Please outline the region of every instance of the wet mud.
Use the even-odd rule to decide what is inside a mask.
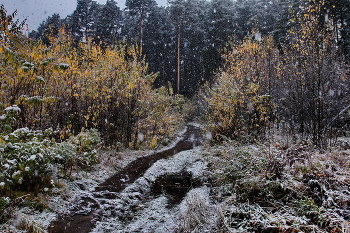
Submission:
[[[200,128],[190,125],[188,125],[187,129],[182,138],[174,147],[143,157],[137,159],[129,164],[121,171],[112,176],[96,187],[94,192],[91,193],[92,197],[78,197],[73,206],[75,206],[68,213],[58,217],[55,221],[50,224],[48,231],[51,233],[88,233],[94,228],[95,224],[100,218],[99,212],[100,208],[99,202],[103,202],[104,199],[112,199],[117,198],[118,194],[140,177],[157,161],[161,159],[167,158],[179,152],[192,149],[202,143],[202,136]],[[197,181],[192,179],[191,173],[182,173],[169,176],[162,176],[155,181],[151,188],[152,194],[150,195],[155,196],[164,193],[170,195],[170,202],[177,205],[191,188],[197,185]]]

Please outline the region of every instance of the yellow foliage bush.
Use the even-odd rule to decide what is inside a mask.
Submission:
[[[153,91],[152,85],[157,75],[148,73],[148,68],[137,46],[132,46],[122,42],[112,48],[101,49],[88,41],[77,46],[61,29],[58,38],[52,38],[50,48],[41,43],[24,37],[21,38],[21,43],[13,44],[1,44],[1,49],[6,52],[0,53],[0,93],[2,101],[0,111],[0,116],[6,107],[16,105],[21,109],[17,119],[12,122],[11,128],[29,127],[35,129],[43,129],[51,127],[62,130],[62,140],[72,134],[77,134],[84,128],[94,128],[98,129],[107,145],[137,146],[137,133],[142,131],[146,135],[144,144],[156,135],[160,142],[173,136],[173,127],[181,118],[176,108],[178,96],[172,97],[162,89]]]
[[[272,99],[270,95],[270,88],[269,83],[275,76],[275,71],[274,66],[278,53],[274,47],[271,38],[267,38],[261,42],[255,40],[247,39],[241,44],[233,48],[233,50],[226,55],[226,66],[218,76],[214,84],[205,93],[208,106],[206,116],[208,123],[208,129],[213,132],[214,138],[218,139],[222,136],[233,138],[245,137],[249,135],[252,136],[259,136],[263,135],[271,120],[273,107]]]

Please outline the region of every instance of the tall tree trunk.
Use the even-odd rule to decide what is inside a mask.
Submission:
[[[180,52],[181,38],[181,27],[179,24],[178,29],[178,34],[177,39],[178,37],[177,44],[177,93],[180,94],[180,87],[181,71],[181,56]]]
[[[141,49],[141,54],[143,51],[142,52],[143,43],[143,20],[144,22],[143,15],[143,11],[141,11],[140,16],[140,48],[138,49]]]

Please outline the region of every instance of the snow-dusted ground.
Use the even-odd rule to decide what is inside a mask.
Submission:
[[[58,181],[62,187],[50,189],[50,195],[45,196],[45,201],[49,207],[42,212],[34,211],[29,208],[19,208],[16,213],[14,220],[0,227],[1,232],[11,232],[18,228],[29,228],[34,229],[38,232],[46,232],[50,223],[56,219],[59,215],[66,213],[85,213],[89,212],[89,205],[83,209],[77,208],[77,205],[85,199],[92,199],[100,206],[98,214],[99,220],[92,232],[163,232],[167,229],[178,229],[187,225],[178,217],[187,214],[191,214],[186,206],[191,206],[193,202],[207,209],[212,207],[209,201],[209,188],[205,185],[208,175],[207,162],[203,159],[200,146],[198,148],[188,151],[181,152],[167,159],[161,159],[148,169],[145,174],[118,194],[117,198],[113,199],[107,199],[96,197],[94,190],[100,183],[126,166],[130,162],[153,153],[155,151],[126,151],[122,152],[106,151],[99,155],[99,159],[100,163],[96,165],[89,171],[82,171],[78,170],[73,172],[71,181],[64,179]],[[157,196],[153,196],[151,192],[151,185],[158,178],[165,174],[169,175],[188,171],[193,178],[201,181],[203,186],[190,191],[179,205],[169,205],[169,197],[164,194]],[[184,130],[177,139],[171,144],[157,152],[164,151],[171,148],[183,138]],[[202,224],[201,229],[208,228],[205,222],[199,222],[198,225]],[[195,139],[191,137],[190,140],[194,141]]]
[[[55,220],[59,214],[67,212],[70,204],[77,197],[86,195],[86,193],[90,193],[100,183],[115,173],[119,171],[132,161],[140,157],[142,157],[152,153],[152,151],[138,151],[126,150],[122,152],[117,152],[112,150],[110,151],[103,151],[99,153],[99,163],[95,165],[88,171],[83,171],[78,169],[73,172],[70,180],[66,179],[61,179],[57,180],[60,186],[52,189],[45,195],[42,201],[49,207],[42,212],[33,210],[32,208],[24,207],[17,208],[15,211],[15,217],[6,224],[0,225],[0,232],[28,232],[26,231],[18,230],[27,227],[32,227],[36,228],[38,232],[47,232],[47,228],[51,222]]]
[[[69,191],[75,196],[68,199],[65,205],[61,205],[57,202],[56,211],[60,213],[69,212],[73,212],[78,201],[73,198],[89,198],[94,199],[98,202],[100,206],[98,214],[100,218],[92,232],[174,232],[186,227],[190,227],[194,224],[198,231],[196,232],[211,232],[218,218],[214,204],[210,200],[210,189],[206,186],[207,178],[210,173],[207,167],[207,163],[202,156],[202,148],[199,147],[192,150],[181,152],[167,159],[161,159],[148,169],[145,174],[125,189],[114,199],[95,198],[92,193],[93,187],[97,186],[98,182],[103,176],[96,174],[96,178],[90,175],[89,178],[83,176],[81,180],[69,183]],[[159,196],[153,196],[151,192],[151,186],[160,176],[176,174],[182,172],[188,172],[192,174],[192,178],[200,180],[204,186],[190,190],[180,204],[175,206],[169,204],[169,196],[162,194]],[[54,213],[49,220],[40,219],[40,214],[32,216],[33,220],[44,228],[48,226],[48,223],[56,217]],[[85,209],[79,211],[86,212],[90,211],[88,205]],[[202,216],[212,216],[209,218]],[[199,212],[194,211],[197,208]]]
[[[179,205],[173,206],[169,204],[169,199],[166,194],[154,197],[151,194],[151,184],[159,177],[166,174],[169,175],[179,173],[184,171],[192,173],[192,177],[198,179],[202,179],[205,183],[205,179],[208,175],[207,165],[202,156],[201,149],[199,148],[193,150],[181,152],[168,159],[162,159],[157,162],[141,177],[119,194],[118,198],[106,201],[102,206],[103,212],[101,213],[102,219],[98,221],[93,232],[175,232],[189,224],[193,224],[197,221],[198,232],[211,232],[212,223],[214,220],[204,219],[200,219],[204,213],[198,212],[198,217],[194,216],[194,208],[200,207],[207,216],[210,213],[213,219],[217,218],[214,213],[215,208],[209,199],[209,188],[205,185],[201,187],[190,190]]]
[[[350,150],[346,148],[332,148],[332,151],[322,153],[302,146],[292,146],[287,150],[280,149],[277,144],[243,145],[233,142],[228,142],[214,147],[198,147],[192,150],[181,152],[169,158],[157,161],[138,179],[117,195],[116,199],[105,199],[97,196],[93,189],[101,182],[137,158],[152,154],[152,151],[143,151],[105,152],[100,155],[100,163],[90,171],[80,171],[73,174],[73,181],[61,180],[63,187],[53,189],[46,197],[49,208],[40,213],[28,208],[18,209],[16,218],[9,224],[0,226],[0,232],[27,232],[19,230],[15,226],[24,225],[36,228],[38,232],[45,232],[50,222],[56,218],[58,214],[74,210],[74,204],[82,197],[95,199],[99,206],[98,219],[92,233],[113,232],[232,232],[266,231],[279,229],[288,232],[329,232],[332,228],[340,232],[349,233],[350,195]],[[153,195],[151,186],[160,176],[178,174],[182,172],[191,173],[193,178],[200,180],[200,185],[190,189],[180,203],[173,205],[168,194]],[[316,193],[322,194],[322,202],[318,207],[314,202]],[[258,191],[257,196],[248,196],[254,190]],[[272,177],[281,172],[279,179]]]

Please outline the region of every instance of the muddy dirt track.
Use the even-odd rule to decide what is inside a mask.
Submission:
[[[50,224],[49,229],[49,233],[89,233],[94,227],[99,218],[100,203],[103,203],[105,199],[113,199],[117,197],[118,193],[122,191],[140,177],[157,161],[161,159],[167,158],[179,152],[192,149],[200,144],[202,140],[201,129],[192,125],[188,125],[186,131],[183,135],[181,140],[174,146],[169,149],[162,151],[143,157],[137,159],[129,164],[121,171],[112,176],[96,187],[94,192],[85,196],[77,197],[74,204],[74,208],[70,209],[67,213],[60,216],[55,221]],[[187,173],[179,178],[186,181],[183,185],[177,184],[182,190],[189,181],[190,177]],[[177,192],[182,196],[185,194],[182,192]]]

